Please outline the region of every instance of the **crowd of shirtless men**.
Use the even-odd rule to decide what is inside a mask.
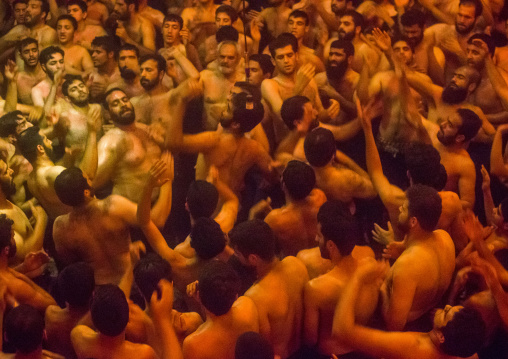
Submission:
[[[508,231],[508,152],[505,148],[508,129],[508,5],[502,0],[226,0],[5,0],[0,2],[0,247],[0,358],[194,359],[379,358],[438,359],[461,358],[495,359],[508,357]]]

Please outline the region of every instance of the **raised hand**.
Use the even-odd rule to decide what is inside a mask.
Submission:
[[[382,245],[387,246],[391,243],[395,241],[395,238],[393,229],[390,221],[387,222],[388,229],[386,230],[385,230],[380,226],[376,223],[374,223],[374,230],[372,230],[373,239]]]
[[[160,187],[165,183],[172,180],[174,176],[173,159],[172,155],[168,152],[166,152],[161,160],[158,161],[153,164],[149,171],[149,177],[148,181],[152,186],[156,187]]]
[[[15,81],[17,80],[18,72],[18,68],[15,63],[15,62],[9,59],[6,65],[5,66],[5,71],[4,73],[6,78],[10,81]]]
[[[383,31],[382,32],[379,28],[375,28],[374,30],[373,28],[372,35],[374,40],[377,46],[384,52],[391,50],[391,41],[390,37],[387,32]]]

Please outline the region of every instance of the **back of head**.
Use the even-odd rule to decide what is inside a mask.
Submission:
[[[262,97],[260,88],[252,83],[245,81],[239,81],[235,82],[234,87],[238,87],[239,88],[244,92],[249,93],[252,97],[253,101],[261,101]]]
[[[221,229],[219,224],[210,218],[201,217],[195,221],[195,223],[191,230],[190,236],[191,240],[190,244],[200,259],[207,260],[216,256],[224,250],[226,243],[225,236]]]
[[[17,111],[12,111],[5,114],[0,118],[0,137],[7,137],[10,135],[17,136],[17,129],[19,120],[19,116],[23,116],[22,115],[21,111],[15,110]]]
[[[223,42],[224,41],[229,41],[238,42],[239,37],[239,33],[238,32],[234,27],[230,25],[226,25],[218,29],[215,35],[216,39],[216,42],[219,44]]]
[[[238,18],[238,14],[237,12],[232,6],[228,5],[221,5],[216,9],[215,13],[216,17],[218,13],[224,13],[228,15],[231,20],[232,25]]]
[[[277,49],[286,48],[284,47],[291,46],[294,52],[297,53],[298,51],[298,41],[295,36],[289,33],[282,33],[275,39],[269,44],[269,49],[271,54],[274,59],[275,57],[275,53]]]
[[[440,329],[444,337],[444,341],[440,346],[441,351],[448,355],[461,357],[464,358],[470,357],[483,347],[485,339],[486,329],[485,324],[480,313],[476,310],[471,308],[463,308],[455,314],[451,320],[446,325],[446,326]]]
[[[49,60],[54,56],[54,54],[58,53],[64,56],[64,52],[60,47],[56,46],[50,46],[48,47],[47,47],[41,51],[39,57],[39,61],[41,65],[46,65]]]
[[[290,130],[294,130],[296,127],[294,121],[302,120],[304,113],[304,105],[311,101],[305,96],[297,95],[284,100],[280,111],[281,117],[286,125]]]
[[[418,9],[408,9],[401,17],[401,22],[402,26],[408,27],[412,26],[417,25],[421,28],[423,28],[425,24],[426,20],[426,18],[425,13]]]
[[[129,307],[124,293],[118,286],[111,284],[106,284],[96,288],[94,293],[90,311],[92,319],[94,325],[101,334],[108,336],[118,336],[124,331],[129,319]]]
[[[201,180],[195,180],[190,185],[187,194],[187,203],[188,209],[192,217],[196,219],[203,217],[208,218],[212,216],[216,209],[219,197],[218,192],[214,185],[208,182]]]
[[[58,277],[58,288],[64,300],[72,306],[83,308],[88,307],[95,287],[94,273],[93,269],[89,264],[82,262],[74,263],[67,266],[61,271]]]
[[[287,165],[282,175],[282,182],[290,197],[295,200],[303,200],[310,194],[316,183],[316,179],[314,171],[310,166],[303,162],[295,160],[291,160]]]
[[[261,220],[249,220],[236,225],[229,234],[231,246],[238,250],[244,257],[248,257],[251,254],[258,255],[263,261],[270,261],[276,256],[276,240],[272,230],[267,223]]]
[[[237,340],[235,350],[235,359],[274,359],[274,354],[273,349],[269,342],[258,333],[254,332],[244,332]]]
[[[314,167],[322,167],[328,164],[334,156],[336,152],[336,147],[335,140],[331,131],[320,127],[317,127],[307,134],[304,143],[304,150],[306,158],[310,165]]]
[[[464,135],[465,141],[469,141],[477,135],[482,125],[482,122],[478,115],[472,110],[463,108],[460,108],[456,110],[462,120],[462,125],[459,129],[457,133],[458,134]]]
[[[40,145],[44,147],[43,139],[39,132],[39,128],[35,126],[28,128],[18,135],[17,142],[19,148],[21,153],[30,163],[34,163],[37,158],[37,147]]]
[[[344,39],[340,39],[333,41],[330,46],[330,48],[343,49],[345,54],[346,54],[347,59],[348,58],[355,55],[354,45],[350,41]]]
[[[317,218],[318,219],[318,223],[321,227],[321,232],[325,240],[330,240],[336,245],[342,256],[346,256],[350,255],[355,246],[360,243],[361,237],[361,232],[357,221],[350,212],[349,208],[340,201],[329,200],[320,207]]]
[[[101,47],[108,53],[112,52],[116,53],[118,50],[120,46],[120,44],[117,38],[118,37],[110,36],[99,36],[94,38],[91,44],[92,46]]]
[[[146,302],[150,302],[153,292],[156,290],[161,279],[165,279],[172,282],[172,270],[170,264],[155,253],[149,253],[141,258],[134,268],[134,279],[136,284],[145,298]]]
[[[201,303],[208,311],[217,316],[224,315],[229,311],[236,300],[240,292],[241,284],[240,279],[238,275],[229,264],[217,260],[213,260],[205,265],[202,269],[199,276],[198,283],[199,296]]]
[[[440,190],[443,188],[438,188],[440,185],[439,176],[435,176],[441,171],[440,154],[432,145],[419,142],[413,142],[406,148],[405,155],[405,163],[413,184],[423,184],[435,188],[436,190]]]
[[[59,174],[55,180],[54,185],[55,192],[62,203],[73,207],[83,205],[85,201],[84,191],[91,188],[87,180],[83,175],[83,173],[79,167],[72,167],[64,170]]]
[[[157,64],[157,69],[159,73],[162,72],[166,71],[167,66],[166,61],[166,59],[159,54],[153,53],[154,54],[149,54],[142,56],[139,60],[139,64],[141,65],[145,62],[149,60],[154,60]]]
[[[241,133],[245,133],[250,131],[260,123],[264,116],[264,108],[260,100],[255,101],[251,95],[242,92],[234,95],[232,99],[233,107],[233,122],[239,123],[239,129]]]
[[[409,216],[416,218],[421,228],[426,231],[432,231],[435,229],[440,217],[442,209],[442,201],[437,191],[433,188],[420,184],[416,184],[407,189],[406,194],[408,201],[408,210]]]
[[[5,334],[7,341],[15,347],[16,351],[25,354],[31,353],[42,346],[43,335],[44,331],[44,318],[36,309],[26,304],[22,304],[12,309],[7,315],[5,319]]]
[[[271,77],[275,68],[271,60],[271,57],[267,54],[254,54],[249,57],[249,61],[254,61],[258,63],[263,73],[263,75],[269,74],[270,76]]]

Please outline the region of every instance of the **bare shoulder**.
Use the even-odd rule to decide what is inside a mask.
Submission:
[[[291,256],[286,256],[281,262],[282,267],[284,271],[295,276],[295,278],[302,278],[302,275],[305,279],[307,276],[307,270],[304,263],[299,259],[297,257]]]
[[[314,78],[315,82],[317,83],[318,87],[326,85],[328,80],[327,77],[326,72],[323,72],[316,74]]]
[[[320,189],[316,188],[314,189],[313,189],[309,195],[309,198],[312,204],[320,207],[323,203],[327,201],[327,199],[325,193]]]

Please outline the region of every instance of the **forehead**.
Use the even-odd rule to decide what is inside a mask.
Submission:
[[[401,40],[399,41],[398,41],[393,44],[393,48],[401,48],[405,47],[410,48],[410,47],[406,41]]]
[[[57,25],[61,25],[60,24],[63,26],[68,25],[72,27],[73,27],[73,26],[72,22],[68,19],[61,19],[57,21]]]
[[[459,67],[454,73],[455,76],[460,76],[464,77],[468,79],[469,77],[469,71],[464,67]]]
[[[104,51],[105,53],[106,49],[99,45],[93,45],[92,43],[91,47],[92,51]]]
[[[226,18],[231,19],[231,17],[229,16],[230,15],[224,12],[218,12],[220,13],[216,13],[216,18]]]
[[[27,50],[38,49],[37,44],[33,43],[31,43],[22,47],[22,51]]]
[[[57,52],[56,52],[52,54],[49,59],[48,62],[51,61],[58,61],[63,60],[63,58],[62,54],[61,54]]]
[[[26,8],[27,6],[28,5],[22,2],[18,2],[20,3],[16,3],[14,6],[15,10],[17,8],[23,7]]]
[[[275,54],[276,56],[285,54],[294,53],[293,49],[291,45],[288,45],[282,48],[279,48],[275,50]]]
[[[341,17],[340,16],[340,21],[343,22],[352,22],[350,23],[354,22],[352,16],[350,15],[346,15]]]
[[[303,17],[291,16],[289,17],[289,21],[297,21],[299,20],[304,22],[307,20]]]
[[[260,66],[258,62],[254,60],[249,60],[249,67],[252,68],[260,68]]]
[[[41,1],[37,0],[29,0],[28,5],[30,5],[32,7],[41,7],[42,3]]]
[[[180,27],[180,24],[178,22],[171,20],[169,20],[164,22],[163,26],[175,26]]]
[[[69,86],[69,88],[71,87],[75,87],[79,86],[83,84],[84,86],[84,82],[83,81],[78,79],[74,79]]]
[[[345,53],[344,49],[340,48],[337,48],[331,47],[329,53],[332,54],[332,53],[336,55],[345,55]]]
[[[405,31],[423,31],[423,28],[421,27],[417,24],[412,24],[414,25],[406,26],[403,25],[404,32]]]
[[[237,52],[236,50],[236,46],[235,46],[231,44],[225,44],[222,46],[221,47],[219,52],[221,55],[236,56]]]
[[[80,9],[79,5],[78,5],[72,4],[74,5],[70,5],[66,8],[68,8],[68,10],[81,11],[81,7]]]
[[[126,5],[126,4],[125,0],[116,0],[115,4],[120,5]]]
[[[0,160],[0,174],[1,174],[5,173],[8,167],[5,161],[4,160]]]
[[[141,64],[141,67],[148,67],[153,68],[157,67],[157,62],[153,59],[149,59],[145,61]]]
[[[108,104],[109,104],[115,101],[115,100],[119,100],[124,98],[127,96],[123,91],[119,90],[115,90],[108,95],[106,99]]]
[[[136,52],[133,50],[121,50],[119,53],[119,57],[137,57]]]
[[[476,8],[475,7],[473,4],[463,4],[459,6],[459,13],[461,13],[463,15],[469,15],[474,16]]]

